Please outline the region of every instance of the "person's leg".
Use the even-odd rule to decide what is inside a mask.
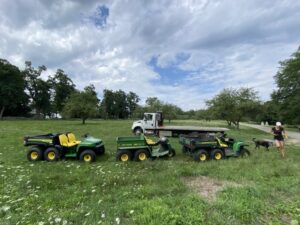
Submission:
[[[280,141],[280,147],[282,158],[284,158],[284,141]]]
[[[275,141],[277,152],[279,152],[280,148],[280,141],[279,140],[275,140]]]

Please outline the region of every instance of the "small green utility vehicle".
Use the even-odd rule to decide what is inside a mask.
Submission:
[[[105,148],[102,140],[86,135],[84,137],[81,141],[77,140],[74,134],[69,132],[70,133],[62,133],[54,134],[50,133],[41,135],[29,136],[24,137],[24,146],[30,146],[27,155],[28,160],[31,161],[45,160],[48,161],[56,161],[62,158],[76,158],[82,161],[86,162],[90,162],[95,161],[97,153],[100,155],[105,153]]]
[[[193,157],[195,161],[202,162],[206,161],[210,159],[219,160],[223,159],[226,157],[232,156],[239,157],[239,156],[243,157],[250,156],[250,151],[246,147],[247,145],[242,141],[235,140],[231,138],[228,138],[224,132],[219,132],[221,133],[215,132],[217,133],[194,133],[187,135],[180,135],[179,139],[179,143],[183,146],[182,149],[183,153],[187,154]]]
[[[154,159],[155,158],[167,156],[167,157],[171,157],[175,156],[176,152],[171,146],[166,137],[161,137],[158,141],[154,141],[142,134],[138,136],[122,137],[117,137],[117,146],[116,159],[120,161],[128,161],[132,160],[137,161],[144,161],[150,158]]]

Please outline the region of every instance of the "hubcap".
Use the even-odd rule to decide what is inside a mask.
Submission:
[[[222,157],[221,153],[216,153],[215,155],[215,159],[218,160],[220,160]]]
[[[88,162],[91,161],[92,157],[89,155],[84,155],[84,161]]]
[[[31,152],[31,158],[34,160],[38,158],[38,153],[36,152]]]
[[[146,154],[142,152],[142,153],[139,154],[139,160],[143,161],[147,158]]]
[[[55,153],[53,152],[49,152],[48,155],[48,159],[53,160],[55,159]]]
[[[206,159],[206,155],[204,154],[200,154],[200,157],[199,157],[201,161],[205,161]]]
[[[127,154],[122,154],[121,157],[121,161],[128,161],[129,157]]]

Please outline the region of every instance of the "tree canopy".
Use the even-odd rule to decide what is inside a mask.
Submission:
[[[278,87],[278,90],[274,91],[272,95],[272,99],[274,103],[278,105],[279,109],[279,113],[281,117],[281,119],[287,123],[294,124],[299,124],[300,122],[300,89],[300,46],[297,51],[293,54],[291,58],[284,61],[280,62],[280,67],[275,77],[275,81]]]

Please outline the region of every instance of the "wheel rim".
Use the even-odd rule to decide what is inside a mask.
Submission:
[[[92,158],[91,156],[87,154],[86,156],[85,154],[83,158],[85,162],[90,162]]]
[[[220,160],[222,157],[221,153],[216,153],[215,155],[215,159],[218,160]]]
[[[126,154],[122,154],[121,157],[121,161],[128,161],[129,160],[129,156]]]
[[[138,157],[140,161],[142,161],[146,160],[147,157],[145,153],[144,154],[143,152],[139,154],[139,157]]]
[[[54,160],[56,155],[55,154],[54,152],[49,152],[47,156],[48,156],[48,159],[53,160]]]
[[[202,161],[205,161],[206,159],[206,155],[204,154],[200,154],[199,158],[201,162]]]
[[[34,151],[33,153],[32,151],[30,155],[31,159],[36,160],[38,157],[38,153]]]

